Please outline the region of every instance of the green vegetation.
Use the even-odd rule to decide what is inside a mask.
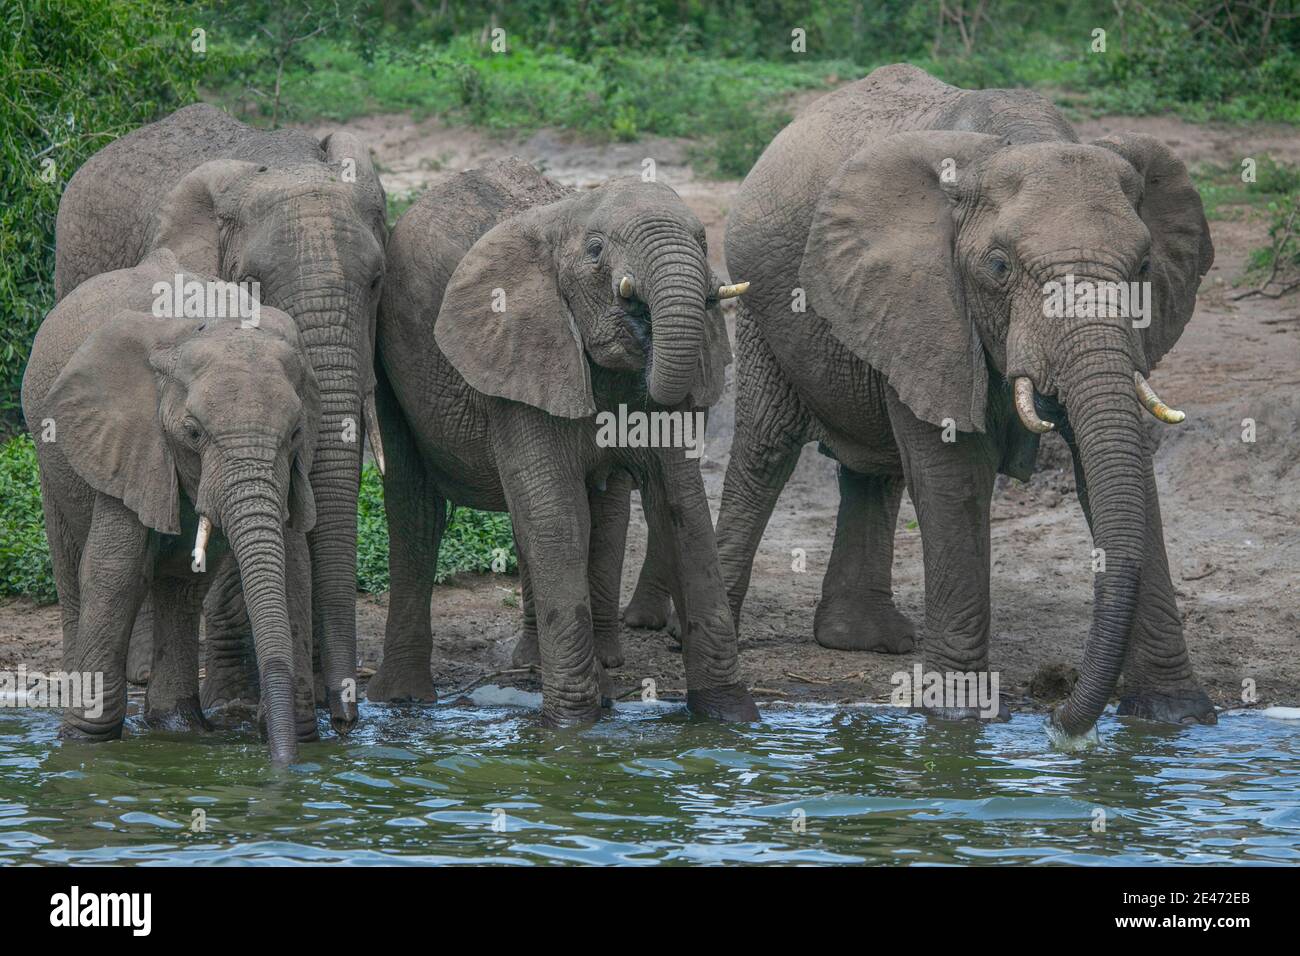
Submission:
[[[51,603],[57,598],[43,516],[35,449],[30,436],[20,435],[0,445],[0,597],[27,596],[39,603]],[[454,508],[442,540],[435,580],[441,583],[456,573],[493,571],[494,560],[504,574],[518,571],[509,514]],[[384,513],[382,482],[372,462],[365,464],[358,503],[358,539],[357,590],[376,594],[388,590],[388,531]]]
[[[29,436],[21,435],[0,446],[0,597],[27,595],[39,603],[50,603],[57,599],[44,523],[34,444]]]

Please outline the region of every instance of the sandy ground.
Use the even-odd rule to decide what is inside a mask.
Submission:
[[[1259,705],[1300,705],[1300,313],[1300,298],[1229,300],[1250,250],[1267,242],[1266,226],[1258,217],[1212,221],[1217,262],[1203,283],[1196,313],[1183,338],[1153,376],[1153,385],[1189,419],[1176,429],[1151,424],[1168,553],[1195,669],[1217,705],[1242,706],[1243,681],[1253,681]],[[1041,707],[1066,689],[1059,677],[1079,665],[1091,615],[1090,539],[1076,498],[1068,453],[1058,437],[1049,435],[1030,483],[1001,478],[993,504],[992,667],[1001,673],[1001,692],[1015,710]],[[809,446],[779,502],[759,551],[739,636],[743,672],[759,700],[880,701],[888,699],[891,673],[911,668],[913,656],[829,651],[812,641],[812,622],[831,545],[837,502],[833,463]],[[563,182],[584,188],[615,175],[640,175],[645,158],[654,159],[658,178],[676,188],[706,225],[715,266],[721,275],[724,217],[739,183],[697,179],[687,161],[687,142],[664,139],[609,145],[581,144],[549,130],[516,140],[397,116],[375,116],[349,124],[372,147],[389,194],[402,194],[501,156],[517,154]],[[520,624],[516,577],[465,575],[434,591],[434,679],[444,698],[487,681],[537,689],[533,675],[511,673],[510,655]],[[1168,118],[1109,118],[1077,124],[1084,141],[1127,127],[1162,138],[1188,163],[1238,164],[1245,155],[1300,162],[1300,134],[1283,127],[1196,126]],[[58,610],[18,601],[0,608],[0,666],[55,667],[59,651]],[[648,676],[666,697],[684,689],[681,657],[667,633],[623,630],[627,663],[612,675],[618,692],[634,692]],[[923,619],[921,544],[910,503],[905,499],[897,535],[893,582],[899,607],[917,623]],[[732,386],[710,420],[703,472],[715,515],[733,432]],[[386,596],[360,596],[358,618],[363,675],[380,662]],[[644,555],[644,525],[634,513],[622,597],[629,599]],[[1256,420],[1256,442],[1241,441],[1244,418]],[[806,572],[792,571],[794,548],[806,551]]]

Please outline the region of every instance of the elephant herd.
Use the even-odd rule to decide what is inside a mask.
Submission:
[[[774,139],[745,180],[728,215],[725,255],[732,286],[710,270],[703,226],[670,187],[634,178],[574,192],[514,159],[448,177],[421,195],[388,235],[384,192],[364,146],[352,135],[252,130],[209,105],[191,106],[104,147],[73,176],[60,205],[56,236],[56,305],[38,331],[22,390],[24,413],[37,442],[43,501],[63,619],[64,671],[104,674],[103,707],[68,707],[63,735],[100,741],[121,735],[132,669],[148,671],[145,718],[152,725],[203,728],[205,709],[256,701],[274,763],[288,763],[317,731],[317,706],[343,734],[357,721],[356,507],[366,437],[383,473],[392,585],[382,663],[364,691],[371,701],[433,701],[431,596],[448,503],[511,513],[522,579],[524,626],[514,660],[539,666],[547,725],[593,722],[609,697],[606,671],[621,664],[618,600],[632,489],[639,489],[649,528],[646,564],[625,623],[660,626],[673,617],[682,643],[690,711],[725,721],[758,719],[738,663],[737,628],[756,550],[776,501],[807,442],[838,462],[840,509],[813,635],[825,647],[901,654],[914,648],[916,630],[892,603],[892,544],[903,488],[915,504],[924,551],[926,668],[977,674],[989,669],[990,497],[997,472],[1027,478],[1041,433],[1058,429],[1073,455],[1080,500],[1102,562],[1080,679],[1051,722],[1070,736],[1087,732],[1121,684],[1120,712],[1173,722],[1214,721],[1214,708],[1192,673],[1168,569],[1142,408],[1176,422],[1144,379],[1179,337],[1214,254],[1200,200],[1181,162],[1156,139],[1126,133],[1084,145],[1052,104],[1030,91],[964,91],[895,64],[822,98]],[[701,413],[720,398],[732,352],[719,301],[736,295],[736,429],[715,531],[696,456],[682,442],[602,441],[596,419],[611,411]],[[1044,288],[1065,281],[1147,289],[1144,320],[1100,309],[1056,317],[1044,305]],[[224,283],[256,289],[254,314],[223,315],[176,292],[177,309],[159,308],[173,290]],[[199,619],[206,632],[200,687]]]

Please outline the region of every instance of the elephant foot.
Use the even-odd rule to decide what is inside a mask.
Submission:
[[[547,707],[544,702],[541,720],[542,726],[553,729],[579,728],[593,725],[598,722],[603,715],[605,708],[601,706],[601,702],[597,702],[585,708],[557,710]]]
[[[672,608],[670,598],[665,595],[645,595],[638,591],[623,611],[622,620],[629,628],[660,630],[667,625]]]
[[[624,662],[624,655],[617,628],[605,633],[597,632],[594,637],[595,651],[596,657],[602,667],[607,669],[621,667]]]
[[[438,700],[427,660],[418,664],[404,665],[384,660],[366,687],[366,698],[373,703],[400,704],[433,704]]]
[[[814,621],[814,637],[818,644],[829,649],[899,654],[911,652],[916,647],[916,633],[912,623],[888,601],[865,602],[853,596],[826,596],[817,606]]]
[[[1217,724],[1216,709],[1206,694],[1199,686],[1170,692],[1160,692],[1152,690],[1141,690],[1121,697],[1118,709],[1119,716],[1130,716],[1173,724]]]
[[[756,722],[761,719],[757,708],[747,688],[742,684],[734,684],[728,686],[687,691],[687,708],[693,715],[714,720],[737,723]]]
[[[526,630],[520,633],[512,653],[512,666],[516,668],[540,668],[541,663],[537,632]]]
[[[216,669],[208,672],[203,681],[200,691],[200,701],[202,709],[206,711],[246,709],[254,711],[260,698],[258,688],[248,681],[242,672]]]
[[[201,732],[209,732],[213,729],[204,714],[199,697],[195,695],[174,701],[162,702],[157,704],[147,701],[144,713],[144,719],[147,726],[157,730],[186,733]]]

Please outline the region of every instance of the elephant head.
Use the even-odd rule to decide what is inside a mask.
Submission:
[[[499,224],[480,238],[459,263],[447,286],[435,328],[437,346],[476,391],[532,405],[559,417],[580,418],[596,413],[589,361],[604,369],[637,374],[652,401],[664,406],[712,404],[720,396],[730,352],[718,300],[738,293],[736,287],[722,285],[708,266],[704,228],[671,188],[641,181],[619,181],[529,210]]]
[[[310,539],[313,589],[332,723],[344,732],[356,721],[356,707],[343,692],[346,681],[355,680],[356,508],[364,436],[368,433],[380,467],[384,465],[373,405],[375,318],[384,271],[385,197],[364,147],[350,134],[336,133],[322,143],[322,161],[272,167],[226,159],[209,161],[186,175],[163,201],[153,245],[171,247],[185,268],[227,280],[258,283],[261,302],[290,314],[301,333],[305,353],[319,381],[322,411],[320,439],[311,477],[320,517]]]
[[[240,570],[254,636],[272,759],[283,764],[296,758],[294,649],[287,606],[284,527],[308,532],[317,518],[310,478],[320,413],[320,401],[314,373],[306,362],[293,321],[277,310],[262,308],[258,327],[243,328],[239,320],[159,318],[144,312],[122,309],[97,326],[72,356],[51,387],[45,403],[59,430],[59,445],[71,466],[90,487],[122,500],[145,525],[164,535],[180,535],[182,492],[200,517],[193,556],[200,571],[209,534],[214,527],[223,531]]]
[[[1182,164],[1164,145],[1149,137],[1129,133],[1086,145],[1070,142],[1010,143],[1007,138],[971,132],[923,131],[894,134],[863,149],[844,165],[822,195],[813,217],[800,275],[810,302],[845,346],[881,373],[917,418],[937,425],[952,422],[962,431],[985,431],[990,401],[1015,408],[1025,428],[1037,434],[1055,427],[1039,415],[1064,414],[1086,479],[1095,545],[1105,553],[1105,571],[1096,575],[1094,612],[1081,679],[1053,720],[1069,735],[1088,731],[1115,689],[1134,621],[1147,521],[1142,403],[1168,422],[1182,419],[1156,400],[1143,378],[1176,341],[1192,312],[1200,279],[1214,259],[1201,201]],[[1061,289],[1135,288],[1145,291],[1146,313],[1082,305],[1063,314],[1051,301]]]

